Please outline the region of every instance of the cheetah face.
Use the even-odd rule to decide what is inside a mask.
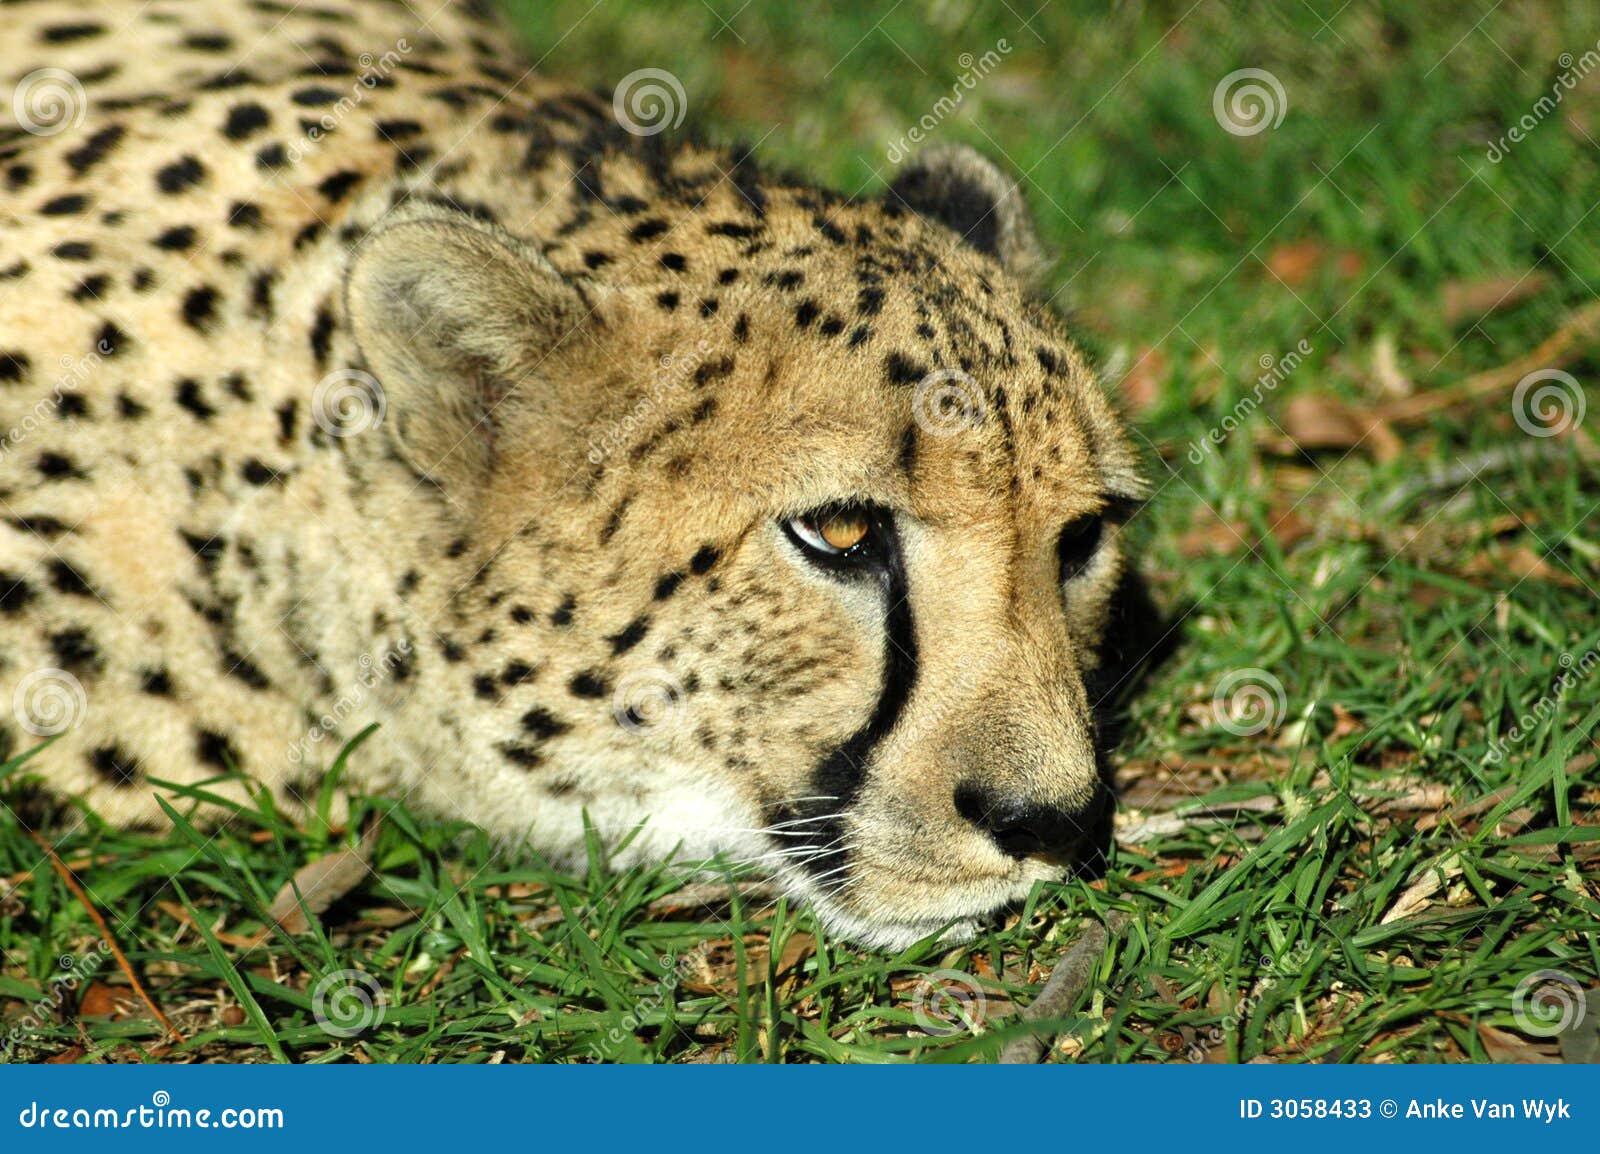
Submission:
[[[552,667],[529,715],[540,720],[537,772],[497,779],[528,793],[545,772],[604,827],[608,795],[632,794],[606,832],[620,838],[643,816],[649,852],[722,851],[767,864],[833,928],[858,941],[894,948],[997,909],[1093,850],[1110,805],[1097,768],[1093,703],[1086,688],[1121,568],[1119,527],[1140,495],[1136,463],[1117,418],[1054,319],[1004,270],[1032,246],[1013,188],[990,165],[960,151],[906,172],[888,203],[834,206],[831,222],[846,244],[793,235],[742,255],[704,242],[687,257],[720,285],[717,312],[663,307],[660,282],[602,283],[559,274],[532,245],[460,219],[426,218],[393,226],[367,245],[352,274],[349,305],[358,340],[389,393],[397,451],[458,499],[480,557],[492,557],[493,577],[463,611],[498,620],[494,589],[562,611],[529,613],[527,649]],[[521,700],[506,715],[487,711],[482,726],[515,749]]]

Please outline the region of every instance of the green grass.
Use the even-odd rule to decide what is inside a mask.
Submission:
[[[640,67],[667,67],[684,83],[693,121],[852,193],[876,196],[892,170],[884,152],[956,81],[961,54],[1011,48],[932,139],[974,143],[1019,170],[1056,262],[1048,284],[1082,341],[1134,403],[1157,498],[1133,526],[1155,594],[1174,624],[1172,652],[1124,702],[1129,724],[1116,756],[1126,811],[1105,879],[1044,887],[1000,929],[959,948],[928,944],[894,957],[859,952],[824,936],[807,913],[761,898],[673,904],[671,871],[565,873],[496,859],[478,834],[357,798],[352,830],[381,815],[367,879],[302,935],[269,934],[251,949],[272,897],[295,871],[353,836],[248,810],[217,838],[179,822],[172,837],[111,831],[90,818],[58,844],[187,1044],[166,1048],[151,1017],[38,1007],[13,1056],[130,1060],[962,1061],[993,1057],[1086,916],[1131,913],[1050,1056],[1087,1060],[1472,1061],[1555,1050],[1513,1013],[1517,987],[1545,969],[1600,982],[1598,668],[1555,695],[1553,680],[1600,643],[1600,477],[1584,451],[1600,409],[1573,435],[1538,440],[1518,430],[1509,388],[1313,455],[1271,451],[1301,401],[1329,397],[1362,414],[1380,412],[1397,375],[1426,395],[1526,355],[1596,295],[1600,74],[1587,77],[1498,165],[1485,152],[1600,35],[1587,4],[1202,4],[1048,5],[1023,25],[1034,4],[842,5],[520,0],[512,6],[548,72],[605,85]],[[50,991],[60,957],[94,950],[96,930],[7,809],[0,817],[0,1009],[14,1022]],[[1221,131],[1211,101],[1222,76],[1247,66],[1271,71],[1288,98],[1281,124],[1251,137]],[[383,1019],[348,1039],[318,1027],[311,1006],[318,981],[351,969],[373,976]],[[1216,450],[1190,459],[1189,447],[1251,395],[1265,355],[1281,360],[1303,340],[1311,351]],[[1213,697],[1243,670],[1266,671],[1270,725],[1250,734]],[[1500,307],[1447,307],[1465,289],[1527,279]],[[1419,476],[1489,453],[1490,470],[1454,485],[1415,485]],[[1592,337],[1563,366],[1583,383],[1600,367]],[[1386,914],[1430,870],[1445,878],[1431,895]],[[928,1013],[929,971],[950,994]],[[1505,736],[1542,699],[1529,734]],[[13,807],[27,770],[7,766]]]

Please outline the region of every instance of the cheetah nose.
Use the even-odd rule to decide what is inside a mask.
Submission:
[[[1071,861],[1082,857],[1103,839],[1111,802],[1109,792],[1101,785],[1088,805],[1071,808],[1018,795],[1000,794],[964,784],[955,791],[954,800],[957,813],[985,832],[1002,852],[1017,860],[1032,856],[1042,856],[1063,861]]]

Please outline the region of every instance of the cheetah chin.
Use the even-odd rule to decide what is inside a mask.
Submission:
[[[847,938],[890,949],[974,922],[1096,853],[1110,817],[1091,692],[1123,570],[1122,527],[1146,492],[1124,426],[1030,279],[1044,262],[1016,183],[968,148],[938,147],[899,166],[882,194],[853,198],[759,167],[747,148],[714,146],[640,121],[636,73],[599,95],[536,73],[483,3],[447,4],[426,21],[393,2],[328,0],[306,9],[264,0],[110,0],[67,14],[51,0],[7,4],[2,57],[26,118],[0,129],[0,679],[0,758],[55,738],[23,772],[118,823],[162,824],[158,779],[246,802],[263,786],[292,814],[310,807],[341,745],[376,724],[348,764],[348,781],[565,861],[583,858],[586,819],[624,863],[710,853],[763,866]]]

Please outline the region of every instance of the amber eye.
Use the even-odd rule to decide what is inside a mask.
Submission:
[[[841,557],[853,554],[867,544],[872,531],[872,524],[865,510],[858,508],[844,508],[824,511],[794,518],[786,522],[786,527],[793,536],[809,549],[828,557]]]

